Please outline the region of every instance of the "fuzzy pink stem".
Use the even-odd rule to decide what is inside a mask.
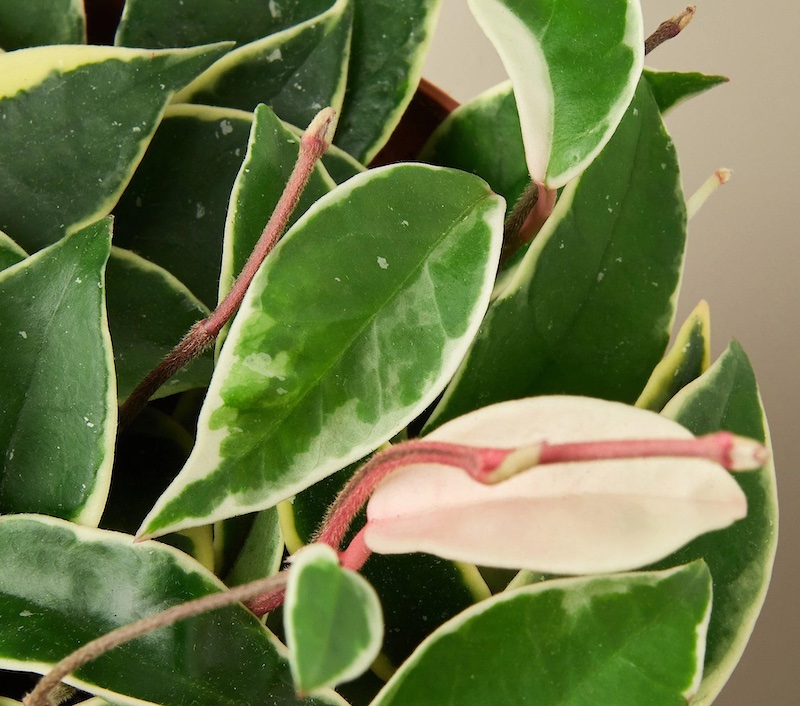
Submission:
[[[179,370],[210,347],[222,329],[239,307],[259,267],[275,246],[286,228],[288,221],[295,209],[317,162],[330,146],[336,112],[330,108],[325,108],[314,119],[301,138],[298,158],[284,190],[271,216],[247,262],[226,296],[210,316],[196,323],[170,353],[139,384],[120,408],[120,426],[126,425],[143,409],[152,395]]]
[[[339,553],[340,562],[343,567],[355,571],[359,571],[370,557],[372,553],[365,543],[365,536],[366,528],[362,528],[344,551]]]
[[[48,706],[50,692],[57,686],[61,680],[85,664],[114,648],[155,630],[203,613],[225,607],[237,602],[243,601],[267,591],[273,592],[277,588],[284,589],[286,582],[286,572],[266,579],[262,579],[227,590],[182,603],[160,612],[116,629],[89,642],[60,661],[38,682],[36,686],[23,700],[24,706]]]
[[[418,441],[414,440],[394,446],[373,456],[351,479],[337,497],[327,514],[315,539],[338,549],[353,519],[369,498],[377,486],[385,477],[398,468],[414,464],[430,463],[447,465],[462,469],[475,479],[484,482],[489,475],[513,450],[485,449],[441,442]]]

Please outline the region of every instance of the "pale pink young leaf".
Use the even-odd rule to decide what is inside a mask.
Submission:
[[[722,466],[704,459],[662,458],[613,460],[542,465],[494,486],[481,485],[460,470],[442,466],[414,465],[398,470],[381,483],[369,502],[365,544],[376,553],[426,552],[449,559],[496,567],[519,568],[561,574],[579,574],[629,570],[660,560],[701,534],[726,527],[746,515],[746,498],[736,482]],[[518,447],[545,440],[551,443],[622,439],[693,438],[685,428],[657,414],[623,404],[582,397],[557,396],[532,398],[500,403],[450,421],[425,438],[475,446]]]

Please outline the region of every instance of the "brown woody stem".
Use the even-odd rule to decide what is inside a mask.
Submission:
[[[685,10],[671,18],[661,23],[657,29],[645,40],[645,56],[666,41],[675,37],[687,26],[692,19],[696,11],[696,6],[690,5]]]
[[[557,192],[535,182],[531,182],[516,201],[504,224],[503,246],[501,251],[500,264],[504,264],[520,247],[532,241],[553,211]]]
[[[141,411],[155,392],[180,369],[207,350],[214,342],[222,329],[239,307],[259,267],[281,237],[318,160],[324,155],[330,145],[336,114],[332,108],[325,108],[316,116],[302,136],[298,158],[284,190],[249,259],[226,296],[210,316],[195,324],[181,341],[139,384],[120,408],[120,426],[127,424]]]
[[[180,604],[161,612],[116,629],[86,644],[56,664],[50,672],[41,679],[33,690],[23,700],[24,706],[49,706],[48,698],[51,691],[58,685],[61,680],[85,664],[114,648],[152,631],[203,613],[228,606],[234,603],[248,600],[256,596],[284,588],[286,583],[286,571],[275,576],[251,582],[247,584]]]

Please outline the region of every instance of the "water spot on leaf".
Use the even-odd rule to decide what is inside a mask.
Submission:
[[[23,339],[27,339],[27,332],[25,331],[19,331],[19,334]]]
[[[276,49],[269,53],[266,58],[268,62],[281,61],[282,59],[282,53],[280,48],[276,48]]]
[[[234,129],[232,124],[230,120],[224,119],[220,122],[220,128],[222,135],[227,135],[231,133]]]
[[[385,258],[381,257],[377,257],[377,262],[381,269],[387,269],[389,265],[388,266],[388,262]]]
[[[205,208],[203,204],[197,201],[196,207],[196,211],[195,213],[196,219],[201,219],[205,216],[206,212]]]

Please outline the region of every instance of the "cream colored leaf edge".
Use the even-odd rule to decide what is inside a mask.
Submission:
[[[234,49],[216,62],[204,72],[174,96],[173,102],[178,103],[190,102],[193,96],[202,91],[211,91],[222,81],[228,72],[251,60],[266,57],[268,61],[281,61],[280,48],[287,42],[294,40],[305,32],[322,26],[331,31],[335,25],[343,20],[344,15],[353,0],[337,0],[329,9],[320,14],[294,26]],[[334,94],[331,106],[339,115],[344,98],[349,60],[349,50],[347,56],[343,57],[340,75]],[[349,30],[352,34],[352,23]]]
[[[104,429],[102,447],[103,459],[96,472],[94,487],[84,502],[82,509],[72,518],[75,523],[97,528],[105,508],[110,487],[117,431],[117,397],[115,367],[105,297],[101,298],[101,338],[104,354],[107,383],[105,397],[106,417],[103,421]],[[23,272],[40,260],[48,258],[54,249],[60,249],[70,240],[80,235],[81,231],[76,231],[60,240],[0,272],[0,282],[15,276],[19,272]],[[105,264],[100,271],[98,285],[100,289],[105,289]],[[108,216],[105,220],[109,242],[111,238],[112,219]]]
[[[767,480],[768,504],[774,514],[775,524],[771,543],[763,549],[767,560],[764,566],[765,574],[768,578],[761,587],[755,599],[743,615],[736,632],[736,636],[729,647],[725,656],[713,670],[705,674],[696,697],[692,701],[692,706],[710,706],[722,690],[742,657],[764,603],[769,586],[777,549],[778,535],[778,504],[775,468],[773,459],[771,437],[760,394],[758,395],[767,448],[770,452],[770,460],[762,472]],[[713,382],[723,363],[725,355],[724,353],[708,370],[705,374],[685,387],[667,405],[661,414],[671,418],[677,417],[689,398],[698,390]]]
[[[39,515],[22,514],[0,516],[0,527],[7,522],[34,520],[42,524],[70,529],[78,540],[84,542],[105,543],[123,546],[128,550],[137,551],[136,547],[142,547],[138,551],[148,555],[155,552],[171,556],[178,567],[187,573],[199,575],[223,592],[228,589],[220,579],[190,556],[169,545],[153,541],[134,543],[131,535],[113,531],[85,527],[52,517]],[[97,696],[133,706],[161,706],[155,703],[131,697],[102,688],[71,675],[62,681]],[[42,674],[48,673],[55,663],[4,659],[0,657],[0,668]],[[262,627],[281,658],[288,660],[287,648],[263,625]],[[330,691],[321,696],[332,706],[349,706],[336,692]],[[249,613],[242,607],[244,613]]]
[[[299,550],[293,558],[292,567],[288,580],[284,607],[285,629],[290,658],[290,667],[296,685],[300,686],[301,679],[297,656],[297,635],[295,617],[298,607],[298,593],[303,571],[307,567],[315,565],[325,565],[334,567],[345,573],[345,580],[349,581],[362,596],[361,604],[369,627],[369,639],[351,659],[350,664],[331,675],[325,685],[331,687],[356,678],[368,670],[380,651],[384,633],[383,618],[380,601],[374,588],[358,573],[341,567],[336,553],[331,547],[321,544],[313,544]],[[318,688],[311,689],[310,693],[316,693]]]
[[[185,488],[215,472],[221,459],[220,450],[227,433],[225,429],[211,429],[210,422],[213,412],[224,406],[221,394],[222,385],[234,362],[233,346],[223,346],[198,421],[198,440],[186,464],[143,521],[138,535],[151,538],[189,527],[210,523],[274,506],[287,499],[333,472],[367,455],[376,447],[365,445],[354,448],[345,458],[333,459],[316,469],[315,473],[265,496],[258,503],[241,503],[231,495],[212,512],[203,517],[189,517],[150,533],[148,527],[158,516],[164,507],[182,494]],[[482,220],[490,235],[490,245],[482,288],[477,297],[470,326],[460,338],[450,343],[452,350],[438,377],[431,383],[430,391],[408,414],[413,417],[420,413],[432,403],[458,368],[462,356],[452,352],[467,348],[477,333],[483,317],[476,315],[488,307],[496,267],[502,242],[505,201],[486,186],[485,196],[474,204],[483,211]],[[277,260],[282,247],[323,209],[328,208],[335,202],[346,202],[354,190],[363,186],[365,182],[390,179],[393,170],[410,168],[406,163],[377,168],[358,174],[312,205],[292,227],[271,253],[269,261]],[[229,332],[229,339],[238,337],[245,321],[259,310],[254,301],[267,285],[268,271],[262,266],[252,283]],[[415,163],[412,168],[436,171],[454,171],[450,169]],[[378,445],[398,434],[407,425],[399,423]]]
[[[389,698],[390,703],[395,685],[423,659],[428,648],[444,636],[455,633],[472,619],[478,617],[498,605],[514,601],[526,596],[535,596],[554,591],[558,591],[566,594],[575,589],[582,589],[588,593],[587,599],[603,591],[592,584],[606,585],[621,581],[632,581],[636,587],[652,587],[693,566],[689,564],[665,570],[653,572],[630,572],[593,576],[585,576],[554,579],[527,586],[511,591],[502,592],[465,610],[439,627],[420,644],[373,700],[369,706],[383,706]],[[696,650],[699,658],[696,663],[700,672],[693,675],[693,682],[684,693],[693,693],[702,675],[702,664],[706,641],[706,636],[703,627],[708,621],[710,606],[708,606],[703,620],[698,624]]]

